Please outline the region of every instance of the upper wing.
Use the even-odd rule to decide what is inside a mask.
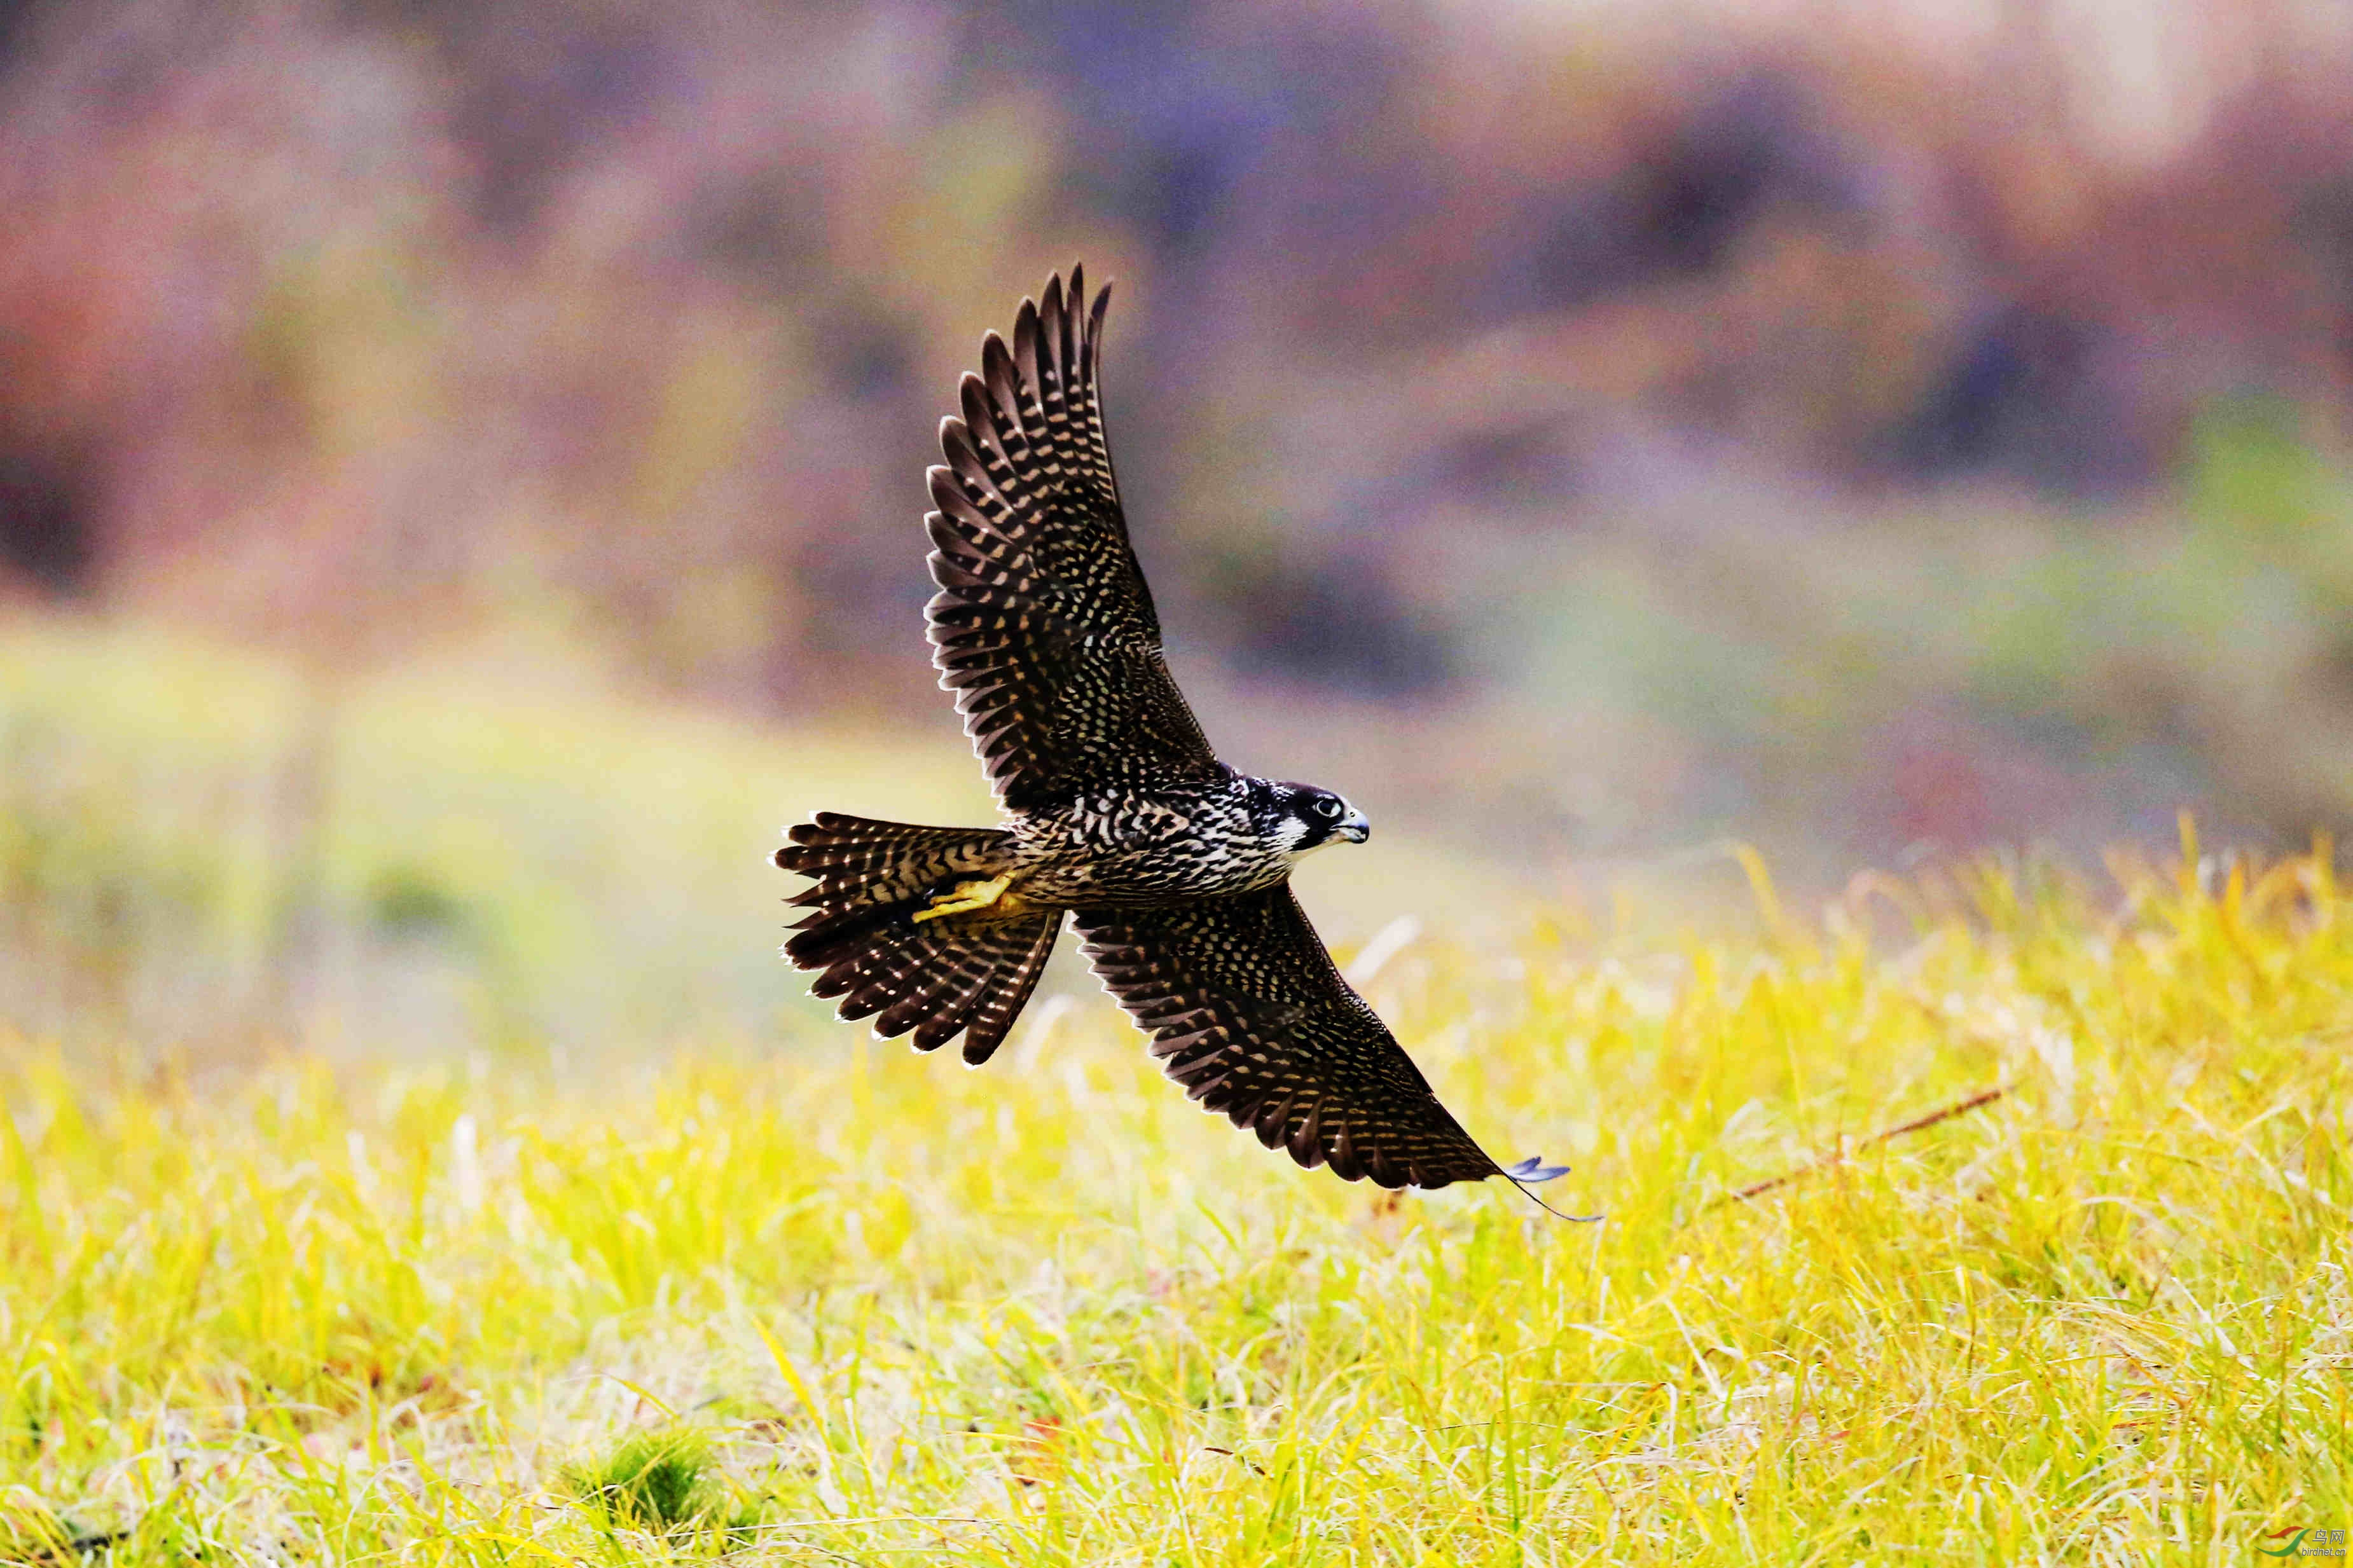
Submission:
[[[1022,302],[1010,350],[994,331],[983,342],[983,374],[962,379],[962,418],[946,418],[940,436],[948,464],[930,469],[932,574],[940,589],[926,609],[934,658],[999,800],[1018,811],[1100,785],[1209,778],[1217,760],[1164,663],[1156,612],[1129,542],[1112,470],[1097,386],[1105,289],[1082,321],[1083,270],[1073,268],[1067,301],[1059,275],[1050,279],[1041,303]]]
[[[1372,1009],[1345,983],[1286,883],[1260,892],[1157,908],[1081,910],[1074,915],[1084,950],[1108,989],[1155,1039],[1153,1053],[1195,1100],[1256,1131],[1266,1147],[1282,1144],[1303,1167],[1326,1163],[1345,1180],[1367,1176],[1383,1187],[1434,1187],[1505,1173],[1461,1128]],[[1544,1180],[1535,1161],[1510,1173]]]

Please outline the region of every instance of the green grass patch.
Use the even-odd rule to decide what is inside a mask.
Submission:
[[[756,1508],[737,1501],[718,1477],[711,1438],[691,1426],[676,1425],[626,1434],[598,1458],[566,1467],[559,1479],[568,1493],[608,1539],[626,1534],[644,1535],[670,1546],[697,1544],[723,1552],[755,1539],[760,1518]]]

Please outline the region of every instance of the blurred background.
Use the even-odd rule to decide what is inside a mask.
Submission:
[[[816,1018],[776,961],[779,826],[816,807],[983,820],[987,803],[921,643],[923,468],[981,334],[1073,258],[1115,283],[1106,373],[1114,457],[1179,675],[1230,761],[1341,788],[1383,826],[1313,905],[1344,945],[1407,916],[1495,908],[1503,893],[1590,903],[1627,879],[1722,887],[1736,837],[1801,888],[2003,846],[2090,862],[2113,841],[2168,839],[2188,807],[2215,840],[2290,847],[2353,816],[2353,13],[2336,0],[1640,0],[1159,5],[364,0],[16,0],[0,16],[0,1016],[35,1032],[534,1041],[730,1025],[762,1038]]]

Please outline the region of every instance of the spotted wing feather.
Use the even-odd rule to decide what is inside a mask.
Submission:
[[[1108,289],[1085,311],[1083,270],[1073,268],[1067,297],[1059,276],[1050,279],[1040,302],[1023,301],[1010,345],[993,332],[984,342],[981,374],[964,377],[961,416],[944,420],[940,437],[947,463],[930,470],[932,574],[940,590],[926,610],[934,658],[1000,802],[1018,812],[1097,788],[1212,778],[1217,760],[1165,663],[1156,613],[1129,539],[1111,465],[1099,392],[1099,353]]]
[[[846,1021],[875,1016],[874,1033],[884,1039],[912,1034],[915,1047],[928,1052],[965,1031],[964,1058],[976,1066],[988,1059],[1023,1008],[1051,951],[1060,919],[1057,911],[1029,911],[1015,919],[989,922],[968,915],[918,925],[907,918],[911,910],[900,907],[845,923],[824,933],[831,939],[795,961],[822,971],[809,993],[819,999],[842,998],[836,1016]]]
[[[1383,1187],[1434,1187],[1504,1173],[1446,1110],[1381,1020],[1341,977],[1287,883],[1260,892],[1176,906],[1078,910],[1075,920],[1084,950],[1104,984],[1154,1039],[1152,1052],[1194,1100],[1254,1131],[1268,1148],[1282,1147],[1305,1168],[1324,1163],[1346,1180],[1368,1177]]]

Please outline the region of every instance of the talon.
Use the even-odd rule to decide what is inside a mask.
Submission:
[[[968,912],[990,907],[1008,892],[1013,882],[1008,872],[987,880],[961,882],[950,895],[936,897],[929,907],[914,913],[912,920],[916,922],[948,915]]]

